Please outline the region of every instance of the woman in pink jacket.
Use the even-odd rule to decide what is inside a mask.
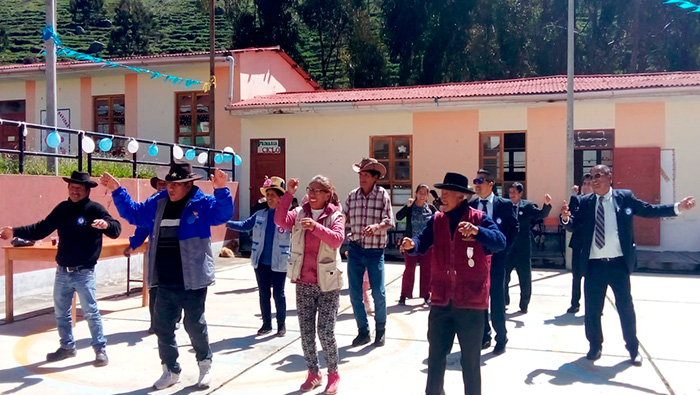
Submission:
[[[338,198],[330,181],[327,177],[319,175],[313,178],[306,189],[308,201],[292,211],[287,211],[299,184],[299,179],[291,179],[275,213],[275,223],[281,228],[292,231],[290,265],[286,275],[296,284],[296,302],[304,355],[308,369],[307,379],[300,387],[300,392],[307,392],[320,386],[322,381],[315,341],[315,331],[317,326],[318,336],[325,354],[328,367],[328,380],[325,394],[336,394],[339,382],[338,365],[338,351],[335,336],[336,318],[339,306],[339,294],[343,284],[342,273],[339,269],[341,261],[339,250],[344,238],[345,221],[338,203]]]

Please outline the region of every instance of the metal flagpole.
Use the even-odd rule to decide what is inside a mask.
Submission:
[[[569,196],[571,188],[574,182],[574,29],[574,8],[575,0],[568,0],[568,14],[567,37],[567,114],[566,147],[566,184],[564,187],[565,191],[564,196]],[[567,252],[566,267],[571,269],[571,255]]]
[[[46,69],[45,73],[46,81],[46,126],[57,126],[57,107],[56,98],[57,94],[56,81],[56,47],[53,37],[49,37],[46,41]],[[56,34],[56,7],[55,0],[46,0],[46,23]],[[47,167],[58,176],[58,169],[57,158],[47,158]],[[53,149],[54,153],[58,153],[58,147]]]

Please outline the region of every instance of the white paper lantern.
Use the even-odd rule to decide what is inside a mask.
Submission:
[[[228,153],[229,153],[233,154],[234,152],[233,148],[229,146],[228,146],[223,149],[223,152]]]
[[[93,139],[89,137],[84,135],[82,139],[81,144],[83,151],[87,154],[91,154],[95,149],[95,143]]]
[[[200,164],[204,164],[207,162],[208,156],[206,152],[203,152],[198,155],[197,159]]]
[[[139,148],[139,144],[135,139],[131,139],[128,144],[127,147],[128,152],[132,154],[137,153]]]
[[[182,148],[177,145],[174,145],[172,149],[172,154],[175,160],[176,159],[182,159],[182,158],[184,154]]]

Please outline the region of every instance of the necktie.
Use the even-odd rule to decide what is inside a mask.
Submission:
[[[603,203],[603,198],[599,196],[598,200],[598,204],[596,212],[595,223],[595,229],[594,234],[596,247],[599,249],[603,248],[605,245],[605,217]]]
[[[487,203],[488,205],[488,200],[486,199],[481,199],[480,202],[482,206],[482,210],[487,216],[488,214],[488,208]]]

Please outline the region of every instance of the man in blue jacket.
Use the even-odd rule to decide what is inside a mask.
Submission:
[[[205,388],[209,386],[212,354],[209,344],[207,327],[204,315],[207,287],[214,283],[214,261],[211,246],[211,234],[210,227],[226,223],[234,214],[233,202],[229,190],[226,186],[227,175],[218,168],[211,177],[214,195],[205,195],[193,182],[202,177],[192,172],[191,164],[184,162],[174,162],[164,180],[168,182],[167,190],[158,193],[141,203],[133,202],[128,193],[110,173],[103,174],[100,181],[110,191],[119,214],[131,224],[150,229],[148,286],[157,286],[154,324],[164,373],[154,384],[155,389],[162,389],[173,385],[179,381],[181,369],[177,361],[178,351],[175,336],[175,327],[179,314],[184,310],[184,325],[194,348],[199,367],[198,387]]]
[[[633,228],[633,215],[652,218],[677,216],[682,211],[691,209],[696,205],[694,197],[687,197],[680,202],[668,205],[654,205],[637,199],[630,190],[612,189],[612,173],[609,167],[604,165],[596,165],[591,171],[593,193],[580,198],[577,211],[572,213],[569,209],[569,205],[565,202],[562,208],[561,218],[562,224],[578,238],[580,248],[580,262],[586,279],[584,285],[585,309],[585,329],[590,348],[586,358],[594,361],[601,357],[603,338],[601,323],[601,315],[604,304],[607,287],[611,287],[615,295],[615,303],[620,319],[624,339],[633,365],[638,366],[642,365],[642,357],[638,350],[639,343],[636,334],[636,318],[631,293],[630,275],[635,268],[636,256]]]

